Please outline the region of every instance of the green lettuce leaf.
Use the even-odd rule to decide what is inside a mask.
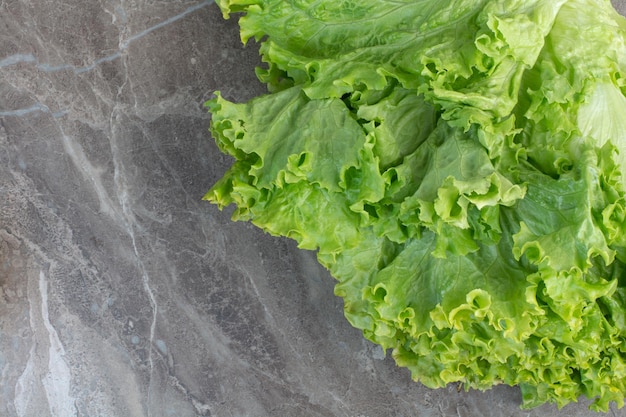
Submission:
[[[499,383],[521,386],[524,408],[552,401],[560,407],[584,395],[593,399],[592,409],[606,411],[612,401],[623,407],[626,387],[626,22],[606,0],[558,0],[336,1],[217,0],[226,18],[240,12],[241,40],[257,39],[266,67],[256,71],[270,93],[237,105],[218,94],[207,103],[212,115],[211,132],[221,150],[235,158],[233,166],[204,196],[221,208],[234,204],[233,220],[250,221],[271,234],[294,238],[302,249],[315,250],[319,260],[337,280],[335,294],[343,298],[346,318],[370,340],[389,350],[399,365],[409,369],[414,379],[434,388],[459,381],[469,388],[486,389]]]

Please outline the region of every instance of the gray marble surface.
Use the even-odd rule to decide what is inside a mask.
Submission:
[[[229,99],[243,101],[264,91],[252,72],[259,59],[254,45],[241,47],[235,20],[225,21],[211,1],[151,0],[0,0],[0,417],[149,416],[391,416],[516,416],[590,416],[586,400],[558,411],[552,404],[524,412],[518,408],[521,396],[517,388],[497,387],[486,392],[458,392],[456,386],[434,391],[412,382],[407,373],[345,321],[341,301],[333,295],[333,279],[317,263],[313,253],[298,250],[291,241],[270,237],[248,224],[231,222],[228,215],[200,199],[232,162],[220,154],[207,133],[209,117],[201,105],[217,88]],[[626,0],[614,2],[624,13]],[[624,410],[612,410],[609,415],[626,415]]]

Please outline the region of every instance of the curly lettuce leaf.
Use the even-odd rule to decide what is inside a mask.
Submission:
[[[236,159],[232,167],[204,198],[222,207],[235,204],[234,220],[250,221],[270,233],[295,239],[301,248],[317,251],[318,258],[337,280],[335,293],[343,298],[346,318],[370,340],[391,351],[398,365],[409,368],[414,379],[436,388],[455,381],[480,390],[502,383],[521,386],[524,408],[554,401],[560,407],[584,395],[595,400],[591,408],[606,411],[611,401],[623,407],[626,386],[626,22],[606,0],[341,1],[217,0],[225,16],[239,12],[242,40],[257,39],[267,66],[257,72],[271,92],[242,104],[231,103],[219,94],[207,103],[212,113],[211,132],[221,150]]]

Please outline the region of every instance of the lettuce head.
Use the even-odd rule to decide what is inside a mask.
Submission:
[[[212,115],[211,132],[221,150],[234,157],[234,164],[204,197],[222,207],[235,204],[234,220],[250,221],[271,234],[294,238],[302,249],[316,250],[319,260],[337,280],[335,293],[345,300],[345,317],[370,340],[390,351],[398,365],[408,368],[415,380],[434,388],[458,381],[468,388],[486,389],[496,384],[520,385],[525,408],[553,401],[560,407],[584,395],[593,399],[592,409],[607,410],[611,401],[623,407],[626,390],[626,24],[608,0],[217,0],[225,18],[239,14],[242,41],[258,40],[265,67],[256,70],[270,92],[244,103],[232,103],[219,94],[207,103]]]

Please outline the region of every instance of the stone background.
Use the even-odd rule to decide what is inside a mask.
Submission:
[[[292,241],[270,237],[248,224],[230,222],[229,215],[200,199],[232,162],[220,154],[207,132],[209,117],[201,105],[218,88],[231,100],[243,101],[264,91],[252,73],[258,62],[257,49],[240,45],[236,20],[224,21],[212,1],[161,0],[1,0],[0,5],[0,417],[151,416],[344,416],[348,417],[453,416],[591,416],[586,400],[558,411],[552,404],[524,412],[518,408],[521,397],[517,388],[498,387],[486,392],[458,392],[456,387],[432,391],[410,381],[409,374],[362,337],[343,317],[341,300],[333,296],[333,279],[317,263],[313,253],[297,250]],[[624,14],[626,0],[614,1]],[[624,409],[608,414],[626,416]]]

